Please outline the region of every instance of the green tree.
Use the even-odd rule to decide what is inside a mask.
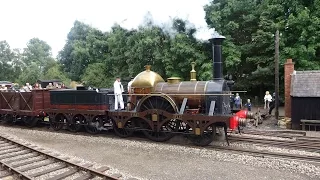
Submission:
[[[78,21],[75,21],[73,26],[68,35],[68,39],[62,51],[59,52],[58,59],[63,66],[64,71],[67,72],[69,77],[74,80],[78,81],[85,70],[89,64],[99,62],[105,62],[108,49],[107,44],[107,38],[105,34],[98,30]]]
[[[248,87],[246,83],[240,81],[245,78],[248,78],[252,71],[254,71],[259,63],[266,60],[263,58],[252,59],[253,56],[259,56],[259,52],[253,43],[253,35],[259,28],[258,24],[259,22],[259,11],[260,0],[216,0],[205,6],[206,18],[208,25],[220,34],[226,37],[223,48],[223,52],[225,69],[225,74],[231,74],[236,81],[238,86],[245,85],[240,88]],[[254,61],[258,59],[258,62]]]
[[[70,84],[71,82],[72,81],[68,78],[67,78],[66,74],[62,71],[61,70],[60,64],[56,63],[54,64],[52,64],[52,66],[46,70],[44,74],[44,75],[40,78],[49,80],[56,79],[60,80],[65,84]]]
[[[52,61],[51,47],[44,41],[39,39],[40,38],[33,38],[29,40],[29,41],[26,48],[24,48],[23,56],[24,60],[24,63],[28,66],[32,64],[33,62],[35,63],[42,68],[45,66],[48,61]]]
[[[165,76],[165,71],[163,63],[164,58],[164,54],[167,48],[169,40],[170,40],[160,27],[153,25],[147,26],[140,26],[138,30],[133,35],[129,36],[127,43],[129,48],[127,52],[127,62],[129,66],[129,70],[130,74],[136,74],[144,70],[143,67],[148,64],[152,65],[152,70],[158,73],[163,76]]]
[[[106,76],[109,77],[115,78],[117,76],[124,77],[128,77],[134,73],[129,70],[128,59],[134,54],[130,54],[130,51],[129,51],[132,47],[130,43],[127,43],[128,39],[130,39],[132,35],[135,31],[129,31],[116,24],[111,28],[111,31],[107,34],[108,38],[107,37],[108,54],[105,62],[106,72]]]
[[[111,87],[114,80],[114,78],[113,77],[109,78],[105,76],[105,74],[106,68],[104,63],[95,63],[91,64],[87,67],[85,72],[83,76],[82,77],[82,82],[83,82],[87,85],[100,88],[105,87]]]
[[[218,32],[227,37],[226,41],[223,48],[227,70],[232,74],[236,81],[239,88],[251,90],[256,92],[263,89],[273,89],[274,85],[274,34],[277,29],[281,32],[280,41],[280,66],[282,66],[287,58],[293,58],[296,63],[296,69],[320,69],[320,47],[319,43],[320,23],[319,15],[320,5],[320,0],[304,1],[306,0],[268,0],[264,1],[258,0],[216,0],[205,6],[206,20],[209,26],[213,28]],[[283,68],[280,68],[280,77],[283,84]]]
[[[40,69],[37,63],[33,62],[31,64],[24,68],[22,72],[18,78],[18,80],[17,80],[20,85],[25,85],[26,83],[30,83],[31,85],[35,83],[36,83],[36,81],[40,79],[41,76]]]
[[[10,81],[14,81],[16,77],[17,76],[18,76],[20,72],[18,67],[16,66],[19,65],[19,59],[16,58],[20,55],[15,51],[11,50],[9,44],[8,45],[7,41],[0,41],[0,79],[3,80]]]
[[[196,69],[198,73],[198,78],[201,80],[208,80],[212,78],[212,64],[210,58],[210,56],[206,56],[205,50],[205,46],[203,42],[198,41],[195,37],[196,30],[190,22],[177,18],[172,20],[172,27],[173,33],[171,33],[171,37],[172,37],[169,41],[168,51],[162,54],[164,57],[163,62],[165,66],[165,69],[167,76],[178,76],[185,80],[189,80],[190,78],[191,62],[196,62]]]

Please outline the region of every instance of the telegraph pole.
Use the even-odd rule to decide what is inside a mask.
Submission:
[[[275,40],[275,112],[276,120],[279,120],[279,30],[276,31]]]

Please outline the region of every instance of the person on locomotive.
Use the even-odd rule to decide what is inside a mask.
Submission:
[[[117,77],[115,83],[114,81],[114,86],[115,102],[115,110],[118,110],[118,105],[120,102],[120,106],[121,110],[124,109],[124,103],[123,99],[122,94],[124,91],[123,86],[120,81],[120,77]]]

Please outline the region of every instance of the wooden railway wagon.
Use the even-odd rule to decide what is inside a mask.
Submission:
[[[31,127],[36,125],[38,121],[43,121],[46,115],[45,113],[45,109],[49,108],[50,104],[49,91],[44,89],[42,90],[33,90],[29,92],[4,91],[0,92],[0,113],[4,121],[8,123],[12,123],[18,121],[23,121],[27,126]]]

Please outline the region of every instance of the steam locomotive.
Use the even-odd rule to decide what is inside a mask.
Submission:
[[[0,113],[4,121],[8,123],[13,123],[17,121],[22,121],[30,127],[35,126],[38,122],[49,121],[51,127],[55,130],[59,130],[64,127],[73,132],[80,131],[83,127],[88,132],[92,134],[96,134],[103,130],[108,130],[112,129],[118,137],[127,137],[132,136],[135,131],[141,131],[148,138],[154,141],[166,141],[178,134],[185,134],[195,145],[204,146],[209,144],[213,141],[216,134],[216,129],[220,127],[224,129],[226,135],[228,129],[235,130],[241,126],[245,126],[246,120],[252,118],[252,113],[245,110],[233,109],[230,106],[231,88],[234,82],[223,79],[222,56],[222,48],[223,36],[218,36],[211,39],[213,51],[213,71],[214,79],[210,81],[197,81],[193,62],[190,74],[190,81],[182,81],[177,77],[168,78],[167,82],[158,74],[152,71],[150,65],[146,65],[146,69],[135,77],[132,82],[130,94],[127,94],[127,105],[126,110],[114,110],[114,97],[112,89],[108,91],[97,92],[90,90],[71,90],[67,89],[53,90],[33,90],[30,92],[1,92],[0,101]]]

